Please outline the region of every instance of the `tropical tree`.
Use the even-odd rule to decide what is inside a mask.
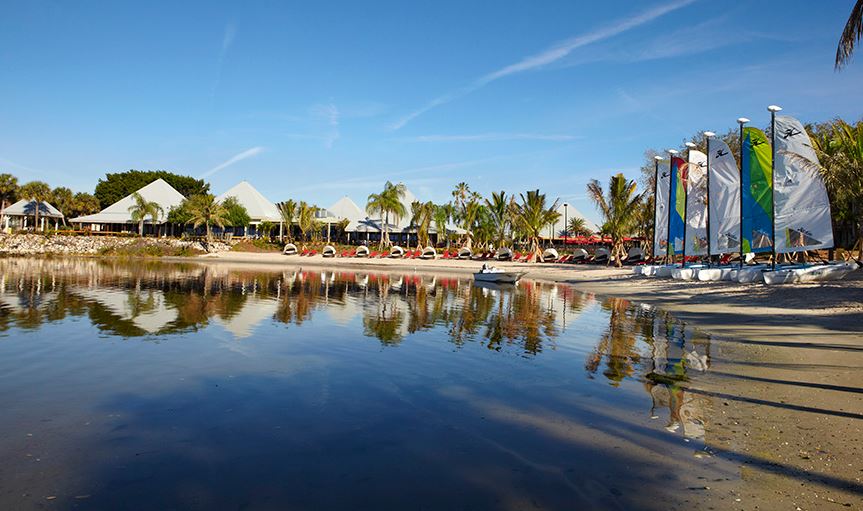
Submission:
[[[74,195],[72,209],[69,214],[72,217],[82,216],[98,212],[100,209],[100,205],[98,199],[94,196],[85,192],[79,192]]]
[[[603,217],[604,222],[600,231],[612,238],[612,257],[616,260],[616,265],[620,267],[624,256],[623,245],[623,237],[630,234],[635,225],[638,217],[641,195],[636,193],[636,181],[627,180],[621,172],[611,177],[607,196],[603,191],[601,184],[596,180],[591,180],[587,186],[588,194],[595,203]]]
[[[512,198],[508,198],[504,191],[492,192],[491,200],[485,198],[485,206],[488,212],[489,216],[495,227],[498,248],[503,246],[505,241],[507,230],[511,222],[510,214],[511,210],[510,205]]]
[[[246,227],[251,223],[251,219],[246,208],[240,203],[236,197],[230,196],[222,200],[222,205],[226,211],[225,220],[225,225],[233,227]]]
[[[73,192],[69,188],[63,187],[57,187],[52,191],[50,200],[51,204],[57,208],[64,216],[63,220],[65,225],[65,220],[70,214],[74,208],[74,201],[75,201]]]
[[[449,245],[449,237],[447,227],[447,225],[452,215],[453,207],[450,203],[440,204],[435,206],[433,214],[433,219],[435,224],[435,228],[437,232],[437,241],[439,245],[442,240],[442,236],[446,241],[448,249]]]
[[[39,181],[33,181],[25,184],[19,189],[18,193],[19,197],[35,202],[35,228],[39,230],[39,215],[43,202],[50,200],[51,196],[51,190],[49,184]]]
[[[411,225],[417,228],[418,243],[422,246],[427,246],[430,244],[429,239],[429,232],[435,211],[435,205],[431,201],[423,203],[419,201],[413,201],[411,205]]]
[[[567,233],[568,236],[581,236],[590,234],[591,232],[587,225],[586,219],[579,217],[573,217],[568,220]]]
[[[297,207],[297,212],[298,226],[301,232],[301,235],[304,240],[308,239],[307,237],[308,233],[313,232],[315,225],[315,212],[317,208],[311,205],[302,200]]]
[[[138,223],[139,227],[139,236],[143,236],[144,223],[147,216],[151,217],[154,227],[159,215],[163,213],[163,208],[157,202],[149,201],[136,192],[131,195],[134,202],[128,209],[131,216],[131,220]]]
[[[520,203],[513,203],[513,222],[517,229],[524,233],[529,245],[529,252],[532,256],[537,258],[541,256],[540,237],[544,228],[555,223],[560,216],[557,199],[550,207],[546,207],[546,196],[537,190],[520,193]]]
[[[802,158],[798,159],[805,167],[820,173],[827,187],[837,234],[850,234],[850,239],[855,241],[853,245],[861,250],[858,258],[863,259],[863,120],[852,125],[840,119],[830,123],[817,126],[810,130],[810,137],[821,165],[817,165]]]
[[[106,174],[105,178],[99,180],[96,186],[94,195],[99,199],[101,207],[105,208],[158,179],[163,179],[186,198],[199,194],[209,193],[209,185],[201,179],[180,175],[166,171],[146,171],[130,170],[125,172]]]
[[[267,221],[262,221],[258,227],[258,229],[263,235],[268,241],[272,232],[276,226],[274,223]]]
[[[17,178],[10,174],[4,173],[0,175],[0,202],[2,202],[2,209],[4,209],[15,200],[19,187]]]
[[[406,191],[405,185],[401,183],[396,184],[386,181],[383,192],[370,194],[367,199],[366,210],[371,214],[380,214],[382,218],[382,235],[380,245],[382,247],[392,245],[389,235],[389,225],[391,217],[394,223],[398,223],[399,219],[404,217],[408,214],[402,200]]]
[[[209,242],[212,239],[211,226],[216,225],[223,229],[227,221],[227,217],[228,213],[222,204],[217,201],[214,195],[207,193],[194,195],[187,200],[186,208],[190,217],[188,222],[195,228],[205,225],[206,231],[206,237]]]
[[[471,191],[467,183],[463,182],[460,182],[451,193],[453,200],[454,205],[458,210],[463,209],[464,205],[467,201],[470,195],[471,195]]]
[[[291,228],[296,217],[297,205],[295,201],[291,199],[276,204],[285,227],[285,232],[289,242],[291,239]]]
[[[863,35],[863,0],[857,0],[853,8],[841,35],[837,48],[835,63],[835,69],[838,70],[845,66],[850,60],[856,44]]]

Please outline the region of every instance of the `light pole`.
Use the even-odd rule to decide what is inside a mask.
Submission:
[[[744,161],[743,156],[744,134],[744,125],[751,121],[747,118],[741,117],[737,119],[739,125],[740,177],[740,216],[739,220],[740,224],[739,248],[740,252],[740,267],[742,268],[745,259],[743,242],[744,240],[744,231],[743,222],[744,218],[743,193],[743,189]]]
[[[565,215],[564,213],[565,220],[564,223],[564,250],[568,249],[567,248],[568,236],[568,203],[563,203]]]

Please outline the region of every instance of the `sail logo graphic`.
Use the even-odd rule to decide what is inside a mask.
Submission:
[[[781,138],[785,140],[803,134],[803,132],[799,130],[794,127],[789,127],[784,130],[780,135]]]
[[[668,177],[670,175],[666,172],[664,172],[661,174],[661,178],[663,178],[663,179]]]
[[[756,139],[751,142],[753,147],[756,147],[765,143],[767,142],[764,140]]]
[[[785,235],[786,246],[793,247],[803,247],[822,244],[822,242],[814,237],[812,232],[802,227],[798,227],[796,228],[786,228]]]
[[[729,154],[729,152],[723,149],[719,149],[716,153],[716,158],[720,158],[725,156]]]

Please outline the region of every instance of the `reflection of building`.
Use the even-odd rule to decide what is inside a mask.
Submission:
[[[121,321],[129,321],[136,327],[148,334],[157,334],[177,319],[177,310],[167,304],[163,293],[158,290],[127,291],[103,288],[91,288],[75,287],[74,292],[81,297],[96,302],[113,314]]]
[[[233,335],[235,339],[240,339],[247,338],[253,335],[260,323],[268,319],[272,319],[278,307],[278,301],[271,299],[261,299],[250,295],[239,311],[226,317],[214,317],[213,322],[220,325]]]

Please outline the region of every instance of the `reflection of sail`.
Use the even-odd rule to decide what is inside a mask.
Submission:
[[[254,298],[250,297],[239,311],[227,318],[215,317],[214,322],[219,324],[232,334],[235,339],[242,339],[251,336],[255,331],[261,322],[273,317],[278,306],[278,302],[274,300]]]

